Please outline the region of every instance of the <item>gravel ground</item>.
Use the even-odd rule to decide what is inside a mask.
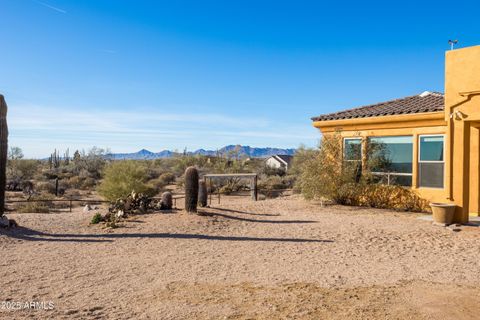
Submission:
[[[84,214],[80,208],[71,213],[51,214],[8,214],[22,227],[0,231],[1,269],[0,318],[9,319],[37,318],[120,319],[317,319],[321,318],[338,319],[477,319],[480,294],[480,227],[462,227],[462,231],[454,232],[417,219],[418,215],[373,209],[333,206],[323,208],[294,196],[271,200],[254,202],[246,198],[227,197],[222,199],[222,204],[200,210],[202,215],[189,215],[180,210],[167,214],[157,213],[132,217],[119,228],[110,230],[88,225],[93,213]],[[13,303],[26,301],[53,302],[53,310],[4,310]]]

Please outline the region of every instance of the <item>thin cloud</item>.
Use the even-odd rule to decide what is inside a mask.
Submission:
[[[65,14],[68,12],[62,9],[51,5],[47,3],[36,0],[32,0],[35,2],[45,7],[60,13]]]
[[[153,151],[183,149],[185,145],[191,150],[200,148],[213,149],[229,144],[239,144],[262,146],[294,147],[302,143],[313,144],[318,138],[318,133],[311,126],[300,127],[287,123],[278,123],[265,119],[212,113],[208,114],[190,113],[165,113],[161,110],[133,110],[119,111],[111,110],[56,107],[44,107],[37,105],[10,105],[8,119],[11,130],[10,143],[22,148],[27,156],[44,157],[54,148],[86,148],[93,145],[110,147],[113,152],[135,151],[141,148],[147,148]]]
[[[264,128],[270,126],[270,121],[263,119],[239,117],[233,117],[220,114],[200,114],[164,113],[160,111],[150,110],[120,111],[103,110],[99,109],[86,111],[77,108],[76,110],[66,108],[44,107],[33,105],[19,105],[10,107],[9,114],[9,121],[17,127],[42,129],[43,128],[60,128],[66,130],[73,130],[77,129],[82,130],[99,129],[102,131],[123,131],[152,129],[165,128],[176,128],[188,126],[190,128],[215,127],[225,127],[242,128],[246,127],[255,128]]]

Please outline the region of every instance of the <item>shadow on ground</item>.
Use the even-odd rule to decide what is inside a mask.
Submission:
[[[313,243],[330,243],[334,241],[330,240],[293,238],[270,238],[239,236],[223,236],[215,235],[193,234],[159,233],[117,233],[95,234],[66,234],[46,233],[23,227],[18,227],[5,232],[5,234],[13,238],[28,241],[75,242],[112,242],[116,239],[129,238],[134,238],[187,239],[226,241],[248,241],[271,242]]]
[[[256,219],[246,218],[225,214],[211,211],[203,210],[199,210],[199,214],[205,216],[215,216],[222,217],[228,219],[249,222],[262,223],[283,224],[309,223],[317,223],[317,221],[311,220],[266,220]],[[217,209],[219,210],[226,211],[225,209]]]
[[[263,214],[248,212],[244,211],[236,210],[231,209],[214,207],[210,206],[209,208],[219,210],[233,213],[237,213],[250,215],[259,216],[280,216],[280,214]]]

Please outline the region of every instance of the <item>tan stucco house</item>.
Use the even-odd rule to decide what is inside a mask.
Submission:
[[[392,165],[389,172],[373,172],[381,182],[400,185],[412,188],[419,196],[433,202],[443,202],[457,204],[454,221],[464,223],[468,221],[470,215],[478,215],[480,210],[479,182],[480,172],[480,45],[446,52],[445,83],[445,94],[427,91],[403,98],[313,117],[313,125],[324,134],[340,133],[343,139],[344,160],[365,162],[368,156],[366,151],[368,143],[380,143],[387,148]]]

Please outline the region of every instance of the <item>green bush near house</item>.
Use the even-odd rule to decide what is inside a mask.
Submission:
[[[428,210],[428,202],[420,197],[409,188],[395,185],[385,185],[376,183],[367,169],[376,166],[388,166],[386,159],[371,157],[367,160],[366,165],[363,169],[360,161],[343,161],[342,137],[338,134],[331,134],[323,137],[318,150],[300,148],[294,158],[292,170],[298,177],[294,188],[301,192],[306,199],[315,200],[331,200],[338,204],[392,209],[419,212]]]

